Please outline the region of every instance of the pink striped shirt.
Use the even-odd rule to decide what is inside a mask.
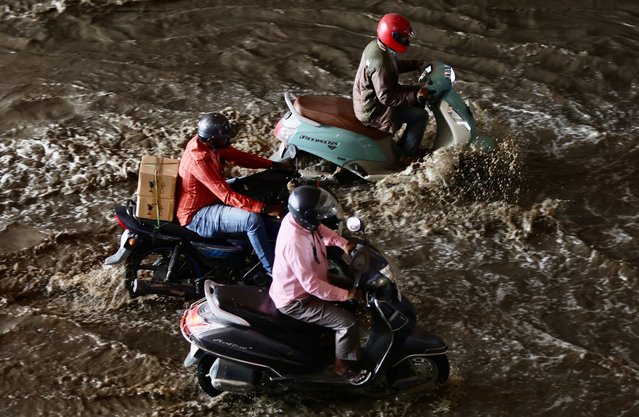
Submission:
[[[274,163],[268,159],[230,147],[218,150],[213,150],[199,140],[196,135],[188,142],[179,164],[179,172],[178,187],[179,197],[177,211],[177,216],[181,225],[186,225],[190,222],[197,211],[206,206],[219,203],[249,211],[259,213],[262,209],[264,204],[240,193],[235,192],[229,185],[223,175],[224,161],[227,160],[245,168],[269,168]]]
[[[284,307],[294,300],[309,294],[326,301],[345,301],[348,297],[348,290],[337,287],[328,282],[328,266],[326,246],[338,246],[345,249],[349,241],[324,225],[320,225],[317,231],[311,232],[296,223],[290,213],[283,218],[277,238],[275,250],[275,258],[273,270],[273,281],[270,287],[269,293],[277,308]]]

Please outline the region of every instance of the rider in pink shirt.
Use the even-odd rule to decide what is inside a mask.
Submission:
[[[296,222],[290,213],[285,216],[279,229],[275,251],[275,261],[273,269],[274,280],[269,293],[277,308],[283,307],[295,300],[307,295],[312,295],[322,300],[331,301],[344,301],[349,299],[349,291],[330,284],[328,280],[328,263],[326,253],[326,246],[338,246],[346,251],[349,241],[321,223],[315,231],[310,232]]]
[[[365,370],[357,371],[352,367],[359,358],[360,352],[358,327],[353,314],[334,302],[356,299],[357,293],[354,288],[347,290],[332,284],[329,280],[327,254],[326,246],[339,246],[349,254],[355,246],[355,242],[350,242],[321,223],[322,219],[340,214],[340,207],[334,197],[324,189],[310,186],[301,186],[294,189],[289,198],[288,203],[289,214],[284,217],[276,240],[273,280],[269,293],[279,311],[296,319],[335,330],[335,360],[332,371],[354,384],[361,384],[369,378],[370,372]]]

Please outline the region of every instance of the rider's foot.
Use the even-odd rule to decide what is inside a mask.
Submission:
[[[418,158],[413,157],[413,158],[406,157],[404,156],[400,156],[399,160],[399,164],[405,167],[409,166],[410,165],[415,162],[417,162]]]
[[[358,385],[368,381],[371,375],[371,372],[365,369],[358,370],[351,368],[350,361],[336,359],[332,371],[339,376],[343,378],[351,384]]]
[[[349,370],[342,374],[337,374],[346,380],[350,383],[354,385],[359,385],[365,382],[369,379],[371,375],[370,371],[364,369],[358,370],[349,369]]]

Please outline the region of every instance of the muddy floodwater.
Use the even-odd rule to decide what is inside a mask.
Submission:
[[[0,8],[0,415],[7,416],[442,416],[639,416],[639,82],[639,3],[632,1],[478,1],[470,5],[454,1],[268,1],[2,0]],[[349,95],[362,50],[373,37],[378,19],[391,11],[411,18],[417,36],[405,57],[445,61],[457,71],[456,89],[478,106],[479,127],[501,143],[499,151],[489,156],[458,149],[441,160],[430,158],[374,184],[358,184],[334,189],[348,214],[358,214],[368,225],[368,235],[396,259],[402,273],[397,283],[416,306],[420,323],[449,341],[450,382],[440,388],[395,396],[338,398],[315,395],[224,395],[211,399],[198,388],[193,369],[182,366],[189,347],[179,332],[179,317],[188,303],[165,297],[129,298],[122,285],[123,268],[102,265],[117,248],[121,231],[114,219],[112,207],[134,197],[139,161],[144,153],[178,158],[202,113],[219,110],[242,125],[236,146],[268,157],[277,145],[272,129],[285,110],[283,93]],[[448,162],[465,161],[446,182],[431,174]],[[433,137],[435,126],[431,119],[426,140]]]

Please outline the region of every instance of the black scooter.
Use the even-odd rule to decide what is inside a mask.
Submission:
[[[184,362],[185,366],[197,365],[197,379],[202,389],[213,397],[225,391],[246,393],[251,392],[276,392],[284,390],[346,389],[364,393],[390,393],[447,382],[449,374],[449,364],[446,354],[448,347],[443,339],[417,325],[415,311],[410,301],[402,295],[393,279],[389,262],[383,254],[368,243],[360,243],[342,271],[334,271],[354,279],[355,286],[364,291],[366,307],[370,313],[370,329],[363,352],[363,365],[372,375],[363,383],[355,385],[327,370],[334,358],[334,333],[328,329],[296,320],[278,312],[268,294],[268,288],[216,284],[213,280],[204,282],[205,298],[191,305],[184,313],[181,322],[181,332],[191,345],[191,350]],[[347,224],[350,230],[359,230],[360,220],[352,217]]]
[[[236,283],[256,285],[267,285],[270,279],[265,273],[245,233],[219,234],[211,238],[204,238],[175,222],[161,222],[135,217],[135,203],[130,202],[125,206],[115,206],[115,219],[124,230],[121,236],[119,250],[105,260],[105,265],[115,265],[125,263],[125,285],[131,296],[159,294],[195,299],[203,296],[203,283],[207,278],[224,283]],[[280,169],[271,169],[228,181],[232,189],[267,203],[285,205],[289,194],[288,187],[295,185],[299,175],[291,171]],[[273,244],[281,221],[264,215],[268,236]]]

